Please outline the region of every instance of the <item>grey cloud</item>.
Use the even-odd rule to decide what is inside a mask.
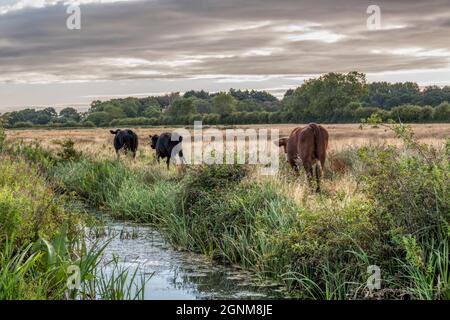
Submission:
[[[449,60],[445,50],[450,52],[449,23],[450,8],[448,0],[418,1],[376,1],[382,11],[382,23],[386,26],[407,26],[403,28],[375,31],[368,31],[366,27],[366,9],[373,1],[347,0],[305,0],[248,0],[244,1],[230,0],[153,0],[123,3],[82,5],[82,30],[70,31],[65,28],[66,13],[63,4],[40,9],[25,9],[0,16],[0,82],[55,82],[75,80],[162,80],[187,79],[201,76],[228,75],[276,75],[295,76],[320,74],[325,72],[358,70],[368,73],[417,69],[448,68]],[[395,54],[395,49],[424,48],[422,54]],[[303,35],[314,33],[312,41],[290,41],[288,35]],[[141,63],[120,65],[118,59],[142,59]],[[328,34],[342,39],[334,42],[319,41]],[[283,29],[289,26],[304,26],[310,25],[307,31]],[[440,50],[445,54],[436,54],[434,50]]]

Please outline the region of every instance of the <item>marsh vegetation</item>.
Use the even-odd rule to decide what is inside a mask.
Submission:
[[[133,298],[125,292],[143,292],[129,289],[118,279],[101,284],[93,271],[102,248],[86,249],[78,229],[88,218],[82,208],[88,207],[119,220],[145,224],[157,229],[164,239],[178,250],[198,253],[221,263],[235,265],[281,283],[291,296],[309,299],[450,299],[449,240],[450,188],[449,169],[450,143],[448,139],[448,127],[429,127],[440,134],[440,138],[433,138],[428,129],[394,125],[356,131],[356,125],[345,141],[330,131],[331,150],[325,170],[322,192],[318,195],[309,189],[303,175],[295,176],[284,162],[276,176],[261,176],[252,165],[212,165],[190,166],[185,173],[156,164],[148,147],[142,144],[136,163],[126,157],[115,161],[108,135],[95,135],[96,130],[78,131],[44,131],[44,141],[33,144],[20,138],[31,138],[38,130],[8,132],[9,138],[2,142],[0,193],[2,249],[0,283],[2,298],[61,298],[66,289],[63,281],[68,275],[57,266],[73,263],[80,265],[84,276],[95,288],[86,287],[75,295],[84,298]],[[371,290],[367,285],[367,268],[372,265],[380,266],[382,283],[381,290]],[[53,248],[59,248],[63,237],[68,240],[64,250],[49,264],[48,242],[54,241]],[[67,141],[54,145],[49,137],[63,137],[70,134],[76,144]],[[383,138],[373,140],[374,131]]]

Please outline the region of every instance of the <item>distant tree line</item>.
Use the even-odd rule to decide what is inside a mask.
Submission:
[[[182,95],[178,93],[140,98],[113,99],[108,101],[93,101],[88,111],[80,114],[75,108],[66,108],[57,113],[53,107],[37,110],[30,108],[1,115],[1,120],[6,127],[16,128],[38,126],[63,127],[74,127],[78,126],[93,127],[121,126],[170,125],[188,125],[199,119],[205,124],[253,124],[318,122],[331,123],[358,122],[376,112],[383,120],[393,119],[405,122],[450,122],[450,87],[429,86],[421,90],[417,84],[412,82],[398,83],[378,82],[367,84],[365,75],[357,72],[344,73],[330,73],[315,79],[310,79],[296,89],[289,89],[281,100],[264,91],[230,89],[229,92],[210,93],[205,91],[188,91]]]

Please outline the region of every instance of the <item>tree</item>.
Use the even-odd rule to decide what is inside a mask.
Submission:
[[[46,115],[51,118],[49,119],[56,118],[58,115],[56,111],[53,107],[48,107],[44,109],[41,112],[41,113]]]
[[[182,96],[185,98],[195,97],[196,98],[205,100],[209,99],[209,92],[203,91],[205,90],[198,91],[190,90],[192,91],[188,91]]]
[[[95,124],[97,126],[107,126],[113,119],[113,118],[110,113],[103,111],[99,111],[101,112],[94,112],[89,114],[86,119],[86,122],[91,122]]]
[[[220,93],[214,97],[213,102],[213,112],[221,115],[222,116],[230,114],[235,111],[236,105],[236,101],[233,97],[232,95],[222,92]]]
[[[134,98],[126,98],[128,99],[124,99],[119,105],[122,107],[122,111],[125,113],[126,117],[132,118],[138,116],[138,113],[140,105],[138,99]]]
[[[193,100],[191,98],[187,99],[183,98],[179,98],[173,102],[167,109],[165,114],[174,119],[180,120],[181,118],[190,116],[191,115],[196,113],[196,110],[193,104]]]
[[[212,106],[210,102],[210,100],[198,99],[194,99],[193,102],[193,104],[197,112],[201,114],[210,113],[212,112]]]
[[[393,107],[405,104],[413,104],[418,103],[421,99],[421,94],[420,89],[417,83],[410,82],[400,83],[376,82],[368,84],[367,89],[368,89],[367,94],[362,101],[363,101],[366,106],[371,106],[391,110]]]
[[[394,108],[391,110],[392,116],[394,119],[398,119],[403,122],[420,122],[420,121],[422,117],[422,107],[415,105],[401,105],[403,106],[398,106]]]
[[[73,120],[71,121],[79,122],[81,119],[81,117],[77,110],[71,107],[67,107],[67,108],[62,109],[59,114],[61,118],[62,118],[66,121]]]
[[[300,87],[296,89],[292,98],[285,101],[284,110],[290,112],[293,116],[295,121],[327,121],[331,122],[339,120],[342,110],[348,106],[350,102],[358,102],[365,96],[367,91],[365,75],[357,72],[351,72],[346,74],[336,73],[330,73],[322,76],[316,79],[311,79],[307,81]]]
[[[434,116],[433,116],[435,121],[439,121],[448,122],[450,121],[450,103],[446,101],[442,103],[434,109]]]
[[[243,111],[247,112],[260,111],[262,110],[262,106],[257,104],[257,103],[255,100],[251,99],[246,99],[244,100],[238,101],[236,108],[237,111],[239,112],[243,112]]]
[[[109,114],[111,118],[112,119],[126,118],[126,115],[122,108],[114,104],[110,103],[103,105],[103,112],[105,112]]]
[[[161,108],[161,106],[159,103],[157,98],[155,97],[145,97],[147,98],[143,98],[139,99],[140,107],[139,105],[138,112],[139,116],[142,116],[147,109],[153,107]]]
[[[144,111],[143,115],[148,118],[159,118],[162,112],[161,108],[158,106],[150,106]]]
[[[92,112],[103,111],[102,106],[103,102],[99,100],[95,100],[91,103],[90,108],[90,110],[88,111]]]
[[[178,92],[174,93],[172,93],[167,95],[156,97],[156,98],[158,102],[161,107],[167,107],[171,105],[176,99],[180,98],[180,96]]]

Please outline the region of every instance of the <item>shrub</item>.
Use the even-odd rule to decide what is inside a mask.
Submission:
[[[399,156],[399,150],[391,146],[383,150],[372,148],[361,148],[360,155],[366,165],[366,170],[363,176],[367,192],[378,204],[377,208],[380,215],[380,220],[389,221],[387,228],[418,236],[433,230],[444,220],[449,218],[450,207],[449,192],[450,188],[448,172],[448,164],[446,158],[436,159],[431,165],[416,155],[412,155],[411,151]]]
[[[58,225],[67,218],[67,214],[60,205],[61,200],[54,196],[52,191],[43,177],[39,176],[35,168],[29,166],[22,160],[8,158],[3,156],[0,161],[0,244],[6,239],[15,237],[15,246],[20,246],[29,243],[40,236],[49,237],[53,235]]]
[[[128,126],[147,125],[154,125],[156,121],[152,118],[138,117],[140,118],[130,118],[116,119],[112,121],[111,121],[110,125],[113,126]]]
[[[33,127],[34,124],[30,121],[19,121],[14,124],[15,129],[16,128],[28,128]]]
[[[92,128],[96,127],[95,123],[91,121],[87,120],[88,121],[84,121],[80,124],[84,127]]]
[[[183,192],[181,196],[183,207],[183,212],[188,213],[197,200],[201,200],[202,196],[206,193],[220,194],[224,190],[240,182],[245,177],[248,172],[248,168],[243,165],[205,165],[201,166],[195,166],[190,172],[191,174],[187,175],[184,184]]]
[[[448,102],[443,102],[434,109],[434,114],[433,116],[435,121],[449,122],[450,120],[450,103]]]
[[[75,142],[71,139],[64,139],[66,140],[59,141],[55,141],[54,143],[62,148],[61,150],[57,152],[57,155],[61,161],[77,161],[81,159],[82,153],[74,148]]]

